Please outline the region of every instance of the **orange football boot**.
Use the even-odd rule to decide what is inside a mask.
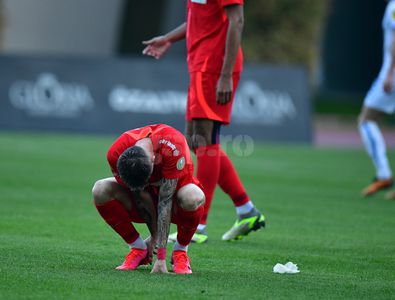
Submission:
[[[381,190],[389,188],[393,186],[393,180],[392,178],[386,179],[379,179],[375,178],[372,183],[363,190],[362,193],[363,196],[366,197],[370,196]]]

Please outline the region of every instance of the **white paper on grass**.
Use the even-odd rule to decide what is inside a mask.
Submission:
[[[274,273],[285,274],[295,274],[300,272],[300,271],[297,266],[297,265],[291,262],[287,262],[285,265],[278,263],[273,267],[273,271]]]

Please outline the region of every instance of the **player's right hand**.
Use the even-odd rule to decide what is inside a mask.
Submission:
[[[217,99],[217,103],[220,105],[225,105],[229,103],[232,99],[233,87],[232,75],[228,76],[224,75],[221,74],[217,83],[216,94]]]
[[[166,36],[159,36],[146,41],[141,42],[146,46],[142,52],[143,55],[151,56],[157,59],[161,58],[164,53],[171,47],[171,42],[168,41],[165,37]]]
[[[152,273],[165,273],[165,274],[169,273],[167,269],[166,260],[156,260],[151,272]]]
[[[156,238],[152,238],[150,235],[146,240],[145,238],[145,242],[147,246],[148,252],[147,257],[152,260],[153,258],[153,254],[156,254],[156,245],[157,241]]]

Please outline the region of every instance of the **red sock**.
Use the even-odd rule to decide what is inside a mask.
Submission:
[[[215,188],[217,184],[219,176],[220,168],[220,147],[217,143],[213,145],[209,145],[197,148],[195,151],[197,159],[197,178],[203,186],[203,190],[205,194],[206,202],[204,208],[204,212],[200,222],[200,224],[206,224],[208,214],[212,200]]]
[[[131,219],[128,212],[120,202],[116,200],[112,200],[102,205],[95,204],[96,207],[99,213],[109,226],[110,225],[125,241],[125,242],[129,244],[134,242],[139,236],[139,235],[135,228],[131,222]]]
[[[178,218],[177,223],[177,240],[179,244],[183,246],[187,246],[190,242],[194,233],[195,233],[200,221],[204,211],[204,206],[200,206],[194,211],[186,211],[179,207],[177,211]]]
[[[225,152],[220,148],[220,171],[218,183],[223,191],[230,196],[235,206],[240,206],[246,203],[250,200],[240,179],[235,169],[233,164]]]

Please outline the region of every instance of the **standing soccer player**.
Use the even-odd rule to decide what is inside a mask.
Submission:
[[[157,246],[157,258],[151,273],[167,273],[166,258],[166,249],[171,221],[177,225],[178,234],[171,258],[174,273],[187,274],[192,273],[187,250],[192,237],[196,230],[203,212],[203,206],[205,198],[197,180],[193,176],[193,163],[185,137],[178,131],[173,128],[163,124],[158,124],[135,129],[123,133],[108,150],[107,158],[114,177],[103,179],[96,182],[93,189],[94,204],[102,217],[119,235],[128,244],[131,249],[124,262],[116,270],[134,270],[140,265],[149,264],[152,260],[153,249]],[[144,242],[131,222],[140,223],[146,223],[151,234],[150,238]]]
[[[159,59],[170,47],[172,43],[186,38],[187,48],[187,59],[190,81],[188,93],[186,117],[186,135],[191,149],[195,152],[197,159],[197,178],[202,183],[206,199],[203,216],[193,238],[194,242],[201,243],[206,242],[208,238],[206,231],[207,218],[214,191],[217,184],[229,195],[235,205],[238,218],[233,227],[222,236],[223,240],[236,240],[265,225],[265,218],[253,204],[246,192],[232,163],[227,155],[221,148],[219,138],[221,126],[230,123],[232,104],[242,69],[242,52],[240,46],[244,21],[243,6],[244,0],[187,0],[187,21],[164,36],[159,36],[142,43],[146,45],[143,54]],[[176,241],[176,234],[172,234],[170,240]]]
[[[384,33],[383,65],[379,74],[365,98],[364,103],[359,119],[359,129],[365,147],[374,164],[376,171],[375,180],[362,191],[362,196],[370,196],[383,189],[390,188],[393,184],[392,172],[387,158],[385,141],[378,125],[379,119],[385,114],[392,114],[395,110],[395,95],[394,84],[395,56],[395,1],[390,0],[386,8],[382,24]]]

